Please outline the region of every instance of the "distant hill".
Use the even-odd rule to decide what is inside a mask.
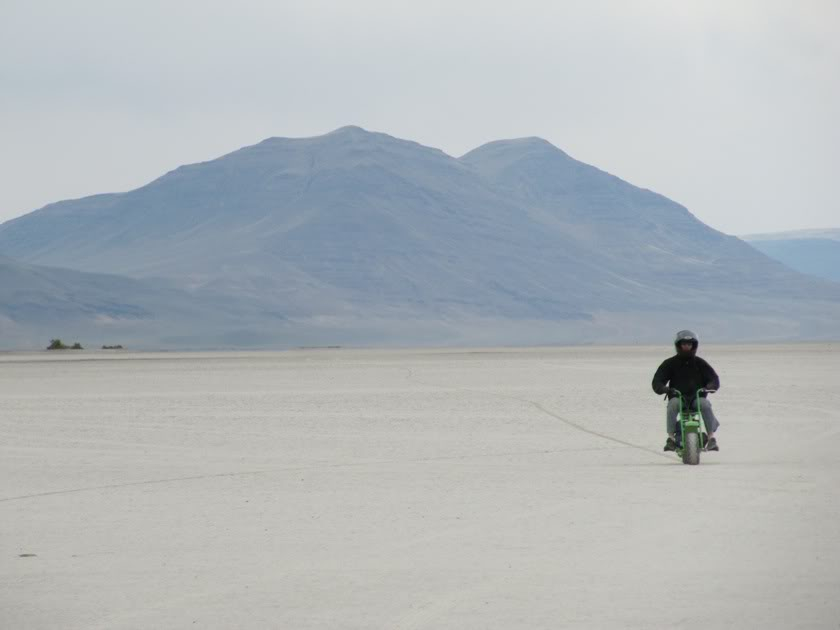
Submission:
[[[741,238],[766,255],[800,272],[840,283],[840,229],[813,229],[794,231],[746,235]]]
[[[208,294],[193,295],[156,280],[139,280],[115,275],[80,272],[66,269],[31,265],[0,256],[0,349],[17,348],[44,348],[52,337],[84,342],[85,347],[98,347],[103,344],[126,343],[133,348],[194,347],[193,335],[196,328],[217,331],[201,344],[215,347],[246,346],[260,343],[260,336],[242,330],[243,321],[252,324],[270,319],[252,304],[242,302],[232,309],[223,296]],[[284,323],[275,319],[275,328]]]
[[[575,160],[543,139],[533,138],[491,142],[458,159],[432,148],[352,126],[313,138],[273,138],[205,163],[183,166],[134,191],[59,202],[0,225],[0,251],[23,263],[119,274],[172,289],[215,306],[193,322],[179,343],[197,347],[215,345],[233,325],[214,311],[230,312],[239,338],[266,345],[358,344],[551,343],[660,340],[682,327],[702,328],[717,339],[774,339],[817,338],[834,333],[834,320],[840,316],[840,286],[798,274],[737,239],[708,228],[681,205]]]
[[[740,237],[749,242],[773,240],[791,240],[814,239],[820,239],[840,241],[840,228],[829,228],[825,229],[807,229],[788,231],[766,233],[748,234]]]

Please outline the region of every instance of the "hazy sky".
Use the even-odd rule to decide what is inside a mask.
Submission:
[[[811,0],[494,1],[305,0],[301,1],[124,0],[0,1],[0,222],[55,200],[133,189],[184,163],[207,160],[271,136],[310,136],[351,123],[437,147],[455,156],[493,139],[538,135],[584,161],[678,201],[713,228],[732,233],[840,226],[836,184],[840,162],[840,2]]]

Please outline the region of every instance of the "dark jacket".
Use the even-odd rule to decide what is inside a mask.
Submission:
[[[688,355],[678,354],[667,359],[657,369],[652,382],[653,391],[658,394],[664,394],[671,388],[677,389],[689,400],[694,399],[697,390],[701,388],[712,389],[719,389],[720,385],[719,377],[709,363],[692,353]],[[669,394],[669,399],[675,397]],[[700,396],[705,397],[705,393]]]

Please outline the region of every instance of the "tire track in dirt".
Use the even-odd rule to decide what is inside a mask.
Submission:
[[[457,386],[442,385],[423,381],[414,377],[411,368],[402,368],[408,372],[408,378],[418,383],[428,386],[446,390],[459,391],[508,399],[533,406],[541,412],[552,417],[577,430],[621,445],[643,451],[671,461],[673,457],[652,449],[626,441],[608,434],[593,430],[566,418],[548,409],[539,402],[520,397],[483,390],[479,390]]]
[[[371,460],[366,461],[333,463],[324,462],[313,465],[227,472],[148,480],[66,489],[8,497],[0,497],[0,503],[10,502],[43,497],[56,496],[101,490],[108,490],[150,485],[258,475],[369,466],[461,460],[498,457],[524,456],[570,452],[578,452],[608,450],[607,446],[591,448],[559,449],[541,449],[522,451],[456,455],[410,459]],[[403,368],[412,382],[449,391],[458,391],[512,400],[528,405],[576,430],[604,439],[624,447],[636,449],[673,462],[673,458],[665,454],[586,427],[562,416],[547,408],[539,402],[525,398],[494,392],[428,382],[415,377],[411,368]]]
[[[283,467],[257,470],[226,472],[120,483],[59,490],[0,498],[0,503],[43,497],[101,490],[117,489],[138,486],[172,483],[218,478],[227,478],[291,472],[302,472],[344,468],[384,465],[421,463],[431,463],[441,461],[471,460],[484,458],[507,457],[553,454],[564,452],[583,452],[609,450],[603,447],[592,447],[588,448],[554,449],[539,449],[524,451],[518,451],[455,455],[407,459],[369,460],[364,461],[332,463],[325,462],[311,465],[292,467]]]

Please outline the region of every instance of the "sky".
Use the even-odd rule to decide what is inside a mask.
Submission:
[[[317,135],[351,124],[436,147],[456,157],[490,140],[538,135],[577,158],[679,202],[711,227],[732,234],[840,226],[840,212],[835,183],[840,165],[840,3],[829,0],[583,0],[579,1],[339,0],[265,1],[155,0],[0,1],[0,223],[58,200],[135,189],[182,164],[205,161],[273,136],[298,137]]]

